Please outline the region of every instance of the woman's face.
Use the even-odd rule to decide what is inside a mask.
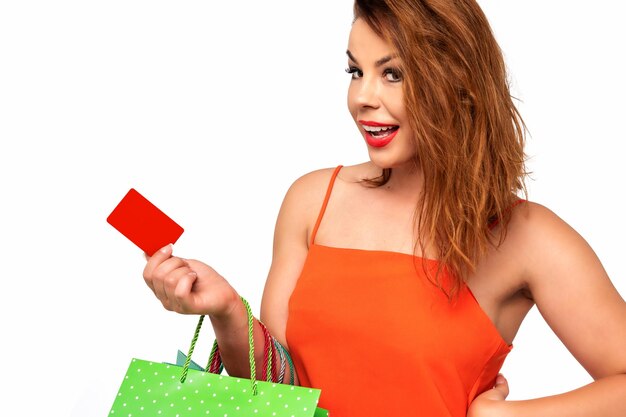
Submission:
[[[412,160],[415,154],[411,136],[412,132],[409,125],[403,99],[402,75],[399,70],[400,59],[396,55],[394,48],[386,41],[380,37],[360,18],[353,23],[348,42],[348,71],[352,76],[348,92],[348,104],[349,110],[366,142],[371,161],[380,168],[391,168],[398,167]]]

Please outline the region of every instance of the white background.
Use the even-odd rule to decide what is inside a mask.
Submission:
[[[32,1],[0,2],[0,239],[2,298],[0,305],[2,378],[1,415],[106,416],[131,356],[160,361],[174,360],[176,349],[186,350],[197,319],[164,311],[143,282],[141,272],[145,262],[141,252],[104,221],[129,188],[133,186],[187,229],[174,251],[181,256],[199,258],[213,265],[250,301],[256,314],[270,258],[274,220],[285,192],[293,180],[312,169],[361,162],[368,156],[346,109],[345,52],[351,19],[351,1],[326,0],[313,2],[279,1]],[[623,236],[626,228],[622,206],[624,132],[625,14],[619,1],[481,1],[511,68],[512,94],[521,99],[519,107],[529,127],[530,198],[551,208],[582,234],[594,248],[622,295],[626,294]],[[533,309],[522,327],[504,368],[514,399],[559,393],[591,381]],[[201,363],[213,338],[208,324],[197,352]]]

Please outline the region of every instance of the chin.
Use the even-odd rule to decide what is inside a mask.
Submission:
[[[386,169],[399,168],[407,166],[413,166],[414,162],[412,158],[408,158],[395,155],[391,152],[387,153],[380,152],[379,150],[375,150],[369,149],[368,151],[370,162],[378,168],[382,169]]]

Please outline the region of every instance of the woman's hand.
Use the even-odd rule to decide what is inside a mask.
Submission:
[[[155,253],[149,258],[143,273],[144,280],[164,306],[168,310],[186,314],[206,314],[213,317],[220,317],[227,316],[240,301],[239,296],[229,283],[211,267],[199,261],[172,256],[172,245],[168,245]]]
[[[476,397],[469,407],[467,417],[504,417],[499,410],[500,409],[509,393],[509,389],[507,380],[500,373],[496,380],[494,388],[488,390]]]

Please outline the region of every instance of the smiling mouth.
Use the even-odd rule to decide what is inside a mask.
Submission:
[[[371,126],[363,125],[364,130],[373,137],[378,139],[382,139],[392,134],[398,130],[399,126]]]

